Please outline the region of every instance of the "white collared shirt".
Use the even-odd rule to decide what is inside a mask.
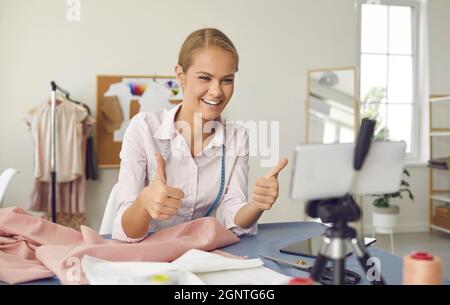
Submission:
[[[213,137],[204,150],[193,158],[190,150],[184,138],[178,131],[174,124],[175,115],[181,104],[169,110],[164,109],[154,112],[140,113],[133,117],[125,133],[120,154],[121,161],[117,193],[117,215],[114,221],[112,238],[135,243],[146,237],[136,239],[127,237],[122,227],[122,216],[126,209],[131,206],[136,199],[139,192],[150,182],[156,168],[155,153],[160,152],[164,155],[163,151],[165,147],[170,147],[166,160],[166,173],[167,185],[182,189],[185,195],[178,213],[168,220],[151,220],[149,231],[154,232],[161,229],[198,218],[203,217],[218,194],[221,182],[222,145],[225,137],[225,184],[224,193],[217,209],[216,217],[226,228],[232,230],[236,235],[249,234],[256,234],[257,230],[256,223],[248,229],[238,227],[234,222],[235,216],[239,209],[248,202],[248,137],[244,126],[236,124],[226,124],[226,134],[222,124],[217,124]],[[224,122],[219,118],[218,122]]]

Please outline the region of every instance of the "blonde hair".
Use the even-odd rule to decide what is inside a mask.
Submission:
[[[178,63],[182,68],[185,73],[191,65],[193,56],[195,52],[203,48],[216,47],[228,52],[232,55],[236,63],[236,73],[238,70],[239,57],[235,47],[231,40],[222,32],[220,30],[213,28],[205,28],[192,32],[185,40],[180,50],[179,55]]]

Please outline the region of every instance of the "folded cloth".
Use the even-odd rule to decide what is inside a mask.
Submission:
[[[429,164],[428,167],[437,169],[441,169],[445,170],[448,169],[447,165],[435,164]]]
[[[90,284],[102,285],[107,284],[153,284],[152,276],[159,275],[166,275],[173,278],[172,284],[192,285],[206,284],[286,284],[290,278],[284,275],[278,273],[263,266],[263,262],[259,259],[250,259],[232,258],[214,253],[193,249],[188,251],[182,256],[170,263],[128,262],[112,262],[96,258],[86,255],[82,258],[82,268]]]
[[[448,157],[444,157],[440,158],[437,158],[431,159],[427,162],[430,164],[437,165],[441,165],[446,166],[447,164]]]
[[[449,169],[449,163],[450,157],[444,157],[442,158],[436,158],[428,160],[429,167],[436,168],[445,169]]]
[[[209,251],[239,242],[239,238],[224,227],[213,217],[205,217],[163,229],[151,235],[139,243],[131,244],[114,240],[105,240],[97,232],[86,226],[81,226],[81,232],[48,221],[43,219],[34,217],[18,207],[0,209],[0,280],[9,283],[18,283],[53,276],[55,273],[63,284],[84,284],[88,283],[81,269],[81,259],[85,254],[102,259],[117,261],[137,261],[170,262],[176,259],[192,248]]]

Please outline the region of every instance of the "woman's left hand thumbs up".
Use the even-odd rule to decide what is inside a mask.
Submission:
[[[274,167],[265,175],[263,177],[257,178],[253,191],[252,195],[253,197],[252,202],[255,206],[261,210],[269,210],[275,202],[279,194],[279,190],[278,175],[281,170],[288,164],[288,159],[284,158],[278,162],[278,164]]]

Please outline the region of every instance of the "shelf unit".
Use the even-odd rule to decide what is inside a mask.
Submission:
[[[429,167],[429,228],[430,232],[433,230],[441,231],[450,234],[450,230],[446,228],[441,227],[433,223],[433,218],[435,202],[439,202],[440,205],[450,205],[450,190],[446,189],[434,189],[433,172],[436,171],[448,171],[448,169]],[[444,138],[438,140],[445,141],[450,141],[450,127],[441,127],[437,128],[433,126],[433,106],[438,104],[448,106],[448,110],[450,113],[450,95],[435,95],[430,97],[429,113],[430,117],[430,134],[429,132],[430,140],[430,158],[441,157],[444,156],[435,156],[433,149],[433,140],[437,137]],[[448,184],[450,189],[450,178]]]
[[[450,235],[450,230],[447,229],[433,224],[431,224],[430,227],[432,229],[447,233],[449,233]]]

